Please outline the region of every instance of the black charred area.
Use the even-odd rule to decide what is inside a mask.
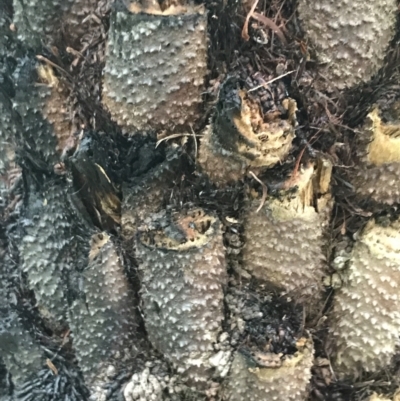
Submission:
[[[20,116],[14,110],[12,116],[18,132],[10,140],[15,151],[16,171],[1,176],[0,198],[0,343],[6,338],[8,317],[17,313],[26,331],[43,351],[42,365],[17,389],[0,356],[0,400],[49,401],[83,401],[89,399],[89,391],[82,375],[68,324],[43,314],[38,307],[34,291],[29,288],[27,274],[22,268],[20,251],[32,202],[39,202],[30,192],[34,188],[39,195],[54,182],[62,189],[72,215],[70,235],[88,243],[92,232],[107,232],[118,251],[135,296],[139,298],[135,254],[121,238],[121,215],[122,185],[141,179],[153,168],[164,162],[171,142],[180,145],[184,163],[164,197],[164,207],[183,209],[191,205],[217,214],[224,227],[224,239],[229,265],[230,284],[226,291],[241,307],[232,311],[232,303],[226,302],[225,330],[229,331],[231,316],[241,313],[245,328],[241,333],[233,331],[235,348],[252,358],[260,350],[276,354],[291,355],[296,352],[296,342],[307,329],[314,338],[317,358],[328,358],[324,340],[327,330],[323,317],[329,310],[333,290],[327,289],[321,315],[308,320],[301,307],[292,302],[288,303],[272,292],[261,290],[239,278],[243,229],[240,219],[243,206],[251,191],[262,193],[262,186],[249,176],[220,190],[196,169],[197,145],[191,136],[169,139],[164,135],[159,145],[156,132],[126,136],[101,104],[102,76],[105,63],[105,51],[111,9],[122,5],[109,0],[98,0],[92,23],[77,45],[62,29],[52,40],[44,39],[39,49],[29,49],[16,38],[16,28],[9,29],[13,18],[13,0],[0,0],[0,37],[0,104],[15,101],[17,88],[25,86],[24,66],[46,65],[52,68],[55,75],[69,90],[70,117],[74,130],[55,162],[41,159],[40,153],[35,152],[35,138],[30,131],[31,144],[22,133]],[[248,27],[249,40],[243,40],[242,32],[247,14],[253,2],[234,0],[204,0],[208,15],[209,46],[207,86],[204,94],[203,111],[195,135],[199,135],[219,107],[234,108],[238,99],[233,94],[238,88],[257,89],[251,92],[263,111],[282,112],[280,102],[285,96],[295,99],[298,107],[296,137],[288,157],[259,178],[266,183],[270,196],[278,193],[282,182],[296,169],[296,163],[314,160],[320,154],[327,155],[334,165],[334,194],[336,202],[332,213],[328,259],[337,243],[345,236],[351,237],[372,216],[395,218],[399,213],[396,207],[382,207],[368,201],[359,202],[348,179],[353,164],[355,128],[360,125],[372,103],[391,104],[399,97],[399,28],[388,53],[384,68],[368,83],[347,91],[325,94],[315,89],[315,82],[324,78],[318,75],[313,50],[306,43],[298,19],[295,0],[260,0],[256,9],[279,27],[275,32],[259,21],[251,20]],[[399,362],[395,361],[388,371],[360,377],[356,383],[340,381],[320,367],[313,368],[310,401],[336,401],[361,400],[373,391],[390,393],[396,389]],[[154,352],[146,339],[144,324],[138,311],[137,338],[137,359],[115,374],[106,388],[109,399],[120,400],[119,390],[133,372],[141,370],[148,355]],[[79,240],[61,256],[77,271],[81,272]],[[70,304],[79,296],[79,279],[66,290],[66,302]],[[233,81],[231,90],[226,85],[226,79]],[[282,74],[282,79],[267,83]]]

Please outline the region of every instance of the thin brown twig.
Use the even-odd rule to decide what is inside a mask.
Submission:
[[[297,70],[293,70],[279,76],[272,79],[260,85],[250,89],[248,92],[251,92],[256,90],[262,87],[266,87],[267,85],[284,77],[296,71]]]
[[[251,38],[250,37],[248,33],[248,27],[249,21],[253,14],[258,4],[259,0],[255,0],[248,14],[247,14],[245,22],[243,26],[242,33],[242,38],[246,41],[247,41]]]
[[[57,376],[58,374],[58,370],[51,360],[48,358],[47,357],[46,362],[47,365],[54,374],[55,375]]]
[[[194,144],[195,148],[195,153],[194,157],[195,163],[196,164],[198,149],[197,141],[195,132],[194,131],[192,125],[190,125],[192,135],[193,135]]]
[[[59,70],[65,74],[71,79],[72,79],[72,76],[65,70],[59,66],[48,59],[41,55],[36,55],[36,57],[37,59],[46,63],[50,65]]]
[[[183,137],[193,137],[193,136],[197,137],[201,137],[204,135],[193,135],[193,133],[189,134],[182,133],[184,134],[172,134],[168,136],[157,141],[155,148],[157,148],[161,143],[170,139],[178,138]],[[196,150],[197,148],[197,142],[196,144]]]
[[[267,27],[275,32],[281,41],[284,45],[287,45],[287,41],[281,29],[277,26],[273,20],[261,14],[254,12],[252,15],[253,18],[262,23]]]
[[[263,193],[260,205],[256,211],[257,214],[260,210],[261,210],[264,205],[265,204],[268,192],[268,190],[265,184],[251,171],[249,171],[249,173],[262,187]]]
[[[300,164],[305,151],[307,147],[307,144],[300,152],[300,153],[297,159],[296,160],[295,166],[292,173],[290,178],[288,181],[289,183],[293,181],[295,178],[300,167]],[[309,146],[313,140],[313,139],[317,137],[318,135],[322,130],[323,129],[319,129],[310,139],[307,143]]]

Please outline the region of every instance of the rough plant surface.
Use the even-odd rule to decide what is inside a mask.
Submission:
[[[322,278],[326,273],[326,259],[323,247],[325,234],[329,224],[330,199],[321,198],[319,206],[313,204],[313,192],[318,190],[312,186],[312,177],[315,173],[313,165],[309,167],[299,174],[296,193],[283,194],[281,199],[272,199],[260,206],[260,201],[249,201],[244,217],[245,241],[243,249],[243,266],[250,274],[293,298],[298,302],[312,303],[321,296]]]
[[[337,401],[396,400],[400,386],[398,276],[399,188],[400,31],[396,23],[397,1],[215,0],[0,0],[0,401],[239,401],[256,400]]]
[[[47,39],[53,41],[61,36],[68,45],[76,46],[76,43],[90,26],[91,19],[90,12],[94,10],[99,1],[93,0],[14,0],[13,5],[14,14],[13,21],[18,31],[18,38],[29,47],[36,48],[40,48],[42,42]]]
[[[206,389],[206,380],[212,376],[213,367],[210,360],[214,352],[214,346],[222,329],[223,311],[223,291],[227,283],[226,265],[225,261],[220,223],[214,216],[205,214],[202,210],[195,210],[170,216],[163,216],[150,223],[149,231],[139,231],[137,248],[138,256],[142,262],[139,269],[142,287],[143,310],[145,315],[145,322],[150,341],[161,352],[176,366],[177,371],[187,377],[188,385],[201,390]]]
[[[344,277],[344,285],[337,293],[334,301],[333,312],[332,334],[336,346],[335,355],[335,364],[339,372],[348,373],[356,373],[362,369],[369,371],[375,371],[381,367],[388,365],[395,352],[400,324],[397,289],[400,271],[400,253],[398,237],[399,223],[396,221],[389,225],[382,226],[370,221],[357,240],[352,253],[348,269]]]
[[[103,94],[103,102],[116,122],[121,125],[123,131],[132,134],[139,130],[166,129],[170,131],[187,129],[196,122],[200,112],[201,94],[204,89],[204,80],[207,69],[206,58],[207,38],[205,9],[200,8],[173,15],[156,15],[144,13],[132,13],[126,10],[117,11],[113,14],[107,50],[107,60],[105,70]]]
[[[367,81],[383,66],[383,62],[387,48],[395,33],[397,1],[393,0],[386,0],[378,2],[354,1],[342,0],[338,1],[326,0],[316,2],[312,0],[300,0],[298,7],[299,16],[306,36],[315,50],[317,60],[321,65],[321,73],[326,80],[326,86],[332,88],[337,87],[341,89]]]
[[[135,320],[134,297],[125,276],[122,262],[115,246],[109,236],[105,232],[92,235],[88,266],[83,271],[80,285],[80,294],[71,306],[70,313],[71,328],[73,332],[75,347],[78,351],[81,369],[88,384],[92,386],[98,385],[101,389],[102,381],[106,381],[108,371],[117,371],[113,364],[122,360],[127,365],[135,352],[134,342]],[[118,331],[118,340],[114,337]]]
[[[269,96],[260,90],[254,94],[250,91],[258,88],[257,83],[265,84],[266,78],[256,74],[251,81],[246,83],[247,88],[240,89],[239,80],[230,78],[222,84],[219,95],[217,110],[212,119],[211,125],[207,127],[201,141],[198,162],[201,170],[206,174],[215,185],[220,186],[230,184],[243,178],[248,168],[252,168],[256,171],[272,167],[284,159],[290,150],[297,122],[295,114],[297,108],[294,99]],[[266,97],[260,108],[259,99]]]
[[[225,391],[225,399],[235,401],[239,401],[248,400],[250,391],[252,399],[259,401],[268,399],[296,400],[303,399],[307,392],[307,388],[311,375],[311,367],[313,363],[313,347],[309,340],[302,338],[299,341],[299,348],[294,354],[275,365],[268,366],[268,357],[265,356],[265,366],[256,363],[251,359],[237,351],[232,363],[231,371]]]
[[[358,137],[357,155],[359,159],[359,163],[354,171],[352,181],[357,193],[364,198],[368,198],[378,203],[383,203],[391,205],[398,203],[400,199],[400,190],[398,177],[400,176],[400,140],[399,142],[400,125],[399,102],[394,100],[391,105],[383,110],[377,104],[367,116],[365,123],[361,128]],[[379,182],[383,185],[376,187],[371,183]]]

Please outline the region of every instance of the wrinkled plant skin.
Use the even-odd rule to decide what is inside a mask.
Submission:
[[[0,0],[0,401],[354,401],[396,399],[398,364],[400,260],[399,232],[400,174],[399,62],[396,1],[302,0],[217,1],[207,0]]]

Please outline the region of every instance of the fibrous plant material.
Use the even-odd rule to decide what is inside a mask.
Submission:
[[[222,330],[221,324],[223,319],[223,290],[227,282],[227,277],[221,226],[217,218],[199,209],[177,212],[171,215],[163,213],[156,215],[147,230],[138,231],[137,254],[141,262],[139,269],[141,279],[143,307],[147,332],[150,340],[156,349],[160,351],[173,366],[190,387],[199,390],[206,390],[214,370],[210,360],[215,352],[213,346]]]
[[[20,59],[19,65],[14,74],[14,79],[16,83],[16,94],[14,100],[14,107],[21,117],[22,128],[18,134],[20,145],[29,156],[32,163],[43,169],[53,170],[54,165],[59,161],[62,151],[66,148],[73,129],[68,108],[68,91],[61,81],[56,77],[52,68],[37,63],[30,58]]]
[[[379,225],[372,219],[361,232],[353,249],[347,272],[342,272],[343,287],[335,294],[331,327],[331,338],[334,348],[333,362],[337,372],[343,375],[357,375],[363,370],[373,372],[388,365],[395,352],[400,328],[400,302],[398,292],[398,285],[400,278],[400,249],[399,232],[400,224],[398,220],[390,224]]]
[[[112,15],[108,43],[104,76],[103,102],[110,112],[112,117],[126,133],[134,133],[138,130],[145,131],[158,129],[179,130],[188,130],[200,115],[201,94],[204,90],[204,78],[207,72],[207,16],[204,8],[189,7],[154,13],[123,10],[115,10]]]
[[[354,1],[342,0],[338,1],[328,0],[317,1],[311,0],[299,0],[298,5],[298,13],[306,35],[315,50],[317,59],[321,65],[320,72],[326,81],[326,87],[331,89],[336,88],[341,89],[348,88],[368,80],[382,67],[386,50],[395,32],[397,5],[397,0],[385,0],[377,2],[369,2],[360,0]]]
[[[2,310],[0,313],[0,358],[11,375],[11,379],[14,385],[18,388],[27,381],[34,379],[44,362],[44,356],[39,346],[27,330],[28,325],[24,325],[21,319],[16,312],[10,310],[8,311]]]
[[[243,352],[247,353],[260,362],[269,358],[270,362],[280,362],[283,356],[295,354],[296,344],[301,335],[302,315],[302,307],[292,302],[288,302],[281,297],[272,295],[266,288],[241,278],[237,282],[231,281],[232,286],[224,298],[229,311],[229,317],[227,323],[231,333],[231,345],[239,344]]]
[[[367,117],[364,125],[360,130],[357,139],[357,147],[356,151],[357,163],[356,167],[350,174],[350,179],[357,194],[364,199],[368,199],[380,204],[387,204],[391,205],[400,202],[400,102],[396,101],[391,105],[389,109],[384,111],[377,107],[374,107]]]
[[[201,140],[198,162],[201,169],[215,185],[222,186],[236,182],[243,178],[250,167],[255,171],[273,166],[285,159],[291,148],[292,141],[295,136],[296,118],[295,113],[297,109],[295,100],[288,98],[283,99],[280,105],[280,111],[267,112],[258,98],[257,93],[252,90],[240,89],[236,79],[229,78],[223,85],[220,91],[217,107],[211,123],[206,129],[204,136]]]
[[[113,230],[120,226],[121,222],[121,202],[119,194],[103,167],[99,163],[107,164],[105,154],[97,151],[98,155],[94,156],[95,151],[90,145],[93,141],[89,136],[81,141],[77,150],[67,163],[72,173],[74,189],[84,205],[89,217],[95,225],[101,229]],[[100,159],[102,155],[105,159]]]
[[[388,398],[382,395],[376,394],[378,393],[374,393],[365,401],[391,401],[390,398]]]
[[[274,400],[279,401],[294,400],[298,401],[305,400],[308,394],[308,386],[311,376],[311,368],[313,364],[313,359],[314,350],[312,340],[303,336],[297,343],[297,351],[292,355],[288,355],[281,360],[272,358],[265,357],[263,361],[264,365],[254,359],[253,357],[243,353],[239,350],[236,352],[224,390],[224,400],[231,401],[248,401],[250,396],[253,401]]]
[[[13,4],[14,10],[14,16],[13,21],[16,27],[18,33],[18,37],[26,46],[36,49],[40,48],[43,44],[53,43],[61,38],[62,33],[63,45],[75,46],[79,46],[79,39],[90,26],[90,18],[85,18],[96,9],[97,0],[31,0],[27,1],[21,0],[14,0]]]
[[[122,225],[122,235],[125,240],[132,240],[134,237],[139,226],[154,213],[159,212],[164,204],[165,196],[168,195],[168,189],[172,187],[182,162],[179,152],[173,151],[167,157],[165,161],[158,165],[142,176],[123,186],[122,217],[121,215]]]
[[[332,164],[326,159],[322,159],[317,166],[309,165],[286,182],[285,189],[278,198],[269,198],[261,207],[260,200],[249,201],[244,214],[244,231],[245,243],[243,249],[243,267],[253,276],[259,280],[270,285],[272,289],[277,289],[300,302],[315,302],[321,295],[322,279],[326,271],[326,261],[323,247],[324,243],[324,235],[329,225],[329,214],[332,204],[332,200],[329,192]]]
[[[86,383],[94,393],[102,393],[102,387],[107,380],[108,370],[118,371],[122,364],[126,365],[130,363],[135,345],[136,315],[134,305],[134,295],[128,283],[123,264],[116,247],[109,235],[104,232],[94,234],[91,239],[91,245],[88,264],[79,279],[80,287],[75,299],[70,308],[69,317],[73,338],[73,344],[79,360],[79,365],[84,375]]]
[[[83,382],[82,375],[76,371],[76,367],[72,363],[67,363],[62,356],[55,355],[52,359],[46,359],[46,363],[42,369],[37,368],[37,373],[33,378],[14,390],[13,398],[7,398],[3,401],[19,400],[30,401],[47,401],[52,399],[59,401],[77,401],[88,400],[89,393]],[[101,400],[99,398],[95,400]]]

